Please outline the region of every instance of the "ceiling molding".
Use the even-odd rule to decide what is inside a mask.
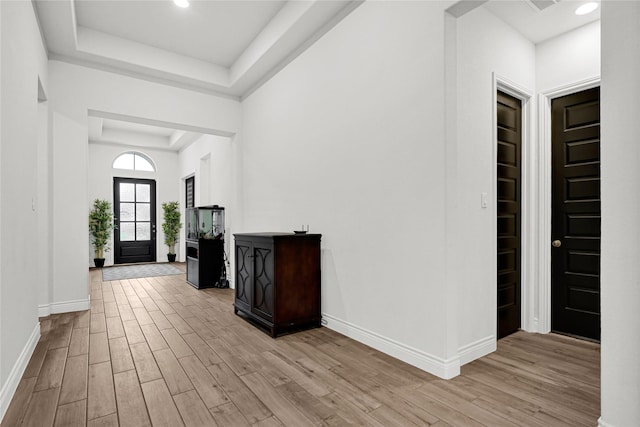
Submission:
[[[230,96],[238,99],[253,91],[269,79],[359,5],[363,0],[311,1],[288,1],[262,29],[249,45],[239,54],[233,64],[227,67],[115,36],[95,29],[78,26],[74,0],[60,0],[56,1],[34,0],[50,59],[64,61],[170,85],[213,94]]]

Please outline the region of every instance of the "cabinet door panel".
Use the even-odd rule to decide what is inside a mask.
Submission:
[[[274,309],[274,255],[273,248],[270,244],[254,241],[253,254],[253,279],[252,312],[267,320],[273,321]]]
[[[253,271],[253,265],[251,256],[252,252],[251,244],[243,242],[236,242],[236,304],[238,303],[245,304],[247,308],[251,306],[251,295]]]

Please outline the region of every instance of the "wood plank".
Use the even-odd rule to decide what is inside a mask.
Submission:
[[[217,382],[198,358],[194,355],[181,358],[179,360],[187,375],[198,392],[206,405],[209,409],[228,402],[230,400],[222,390]]]
[[[215,420],[219,426],[247,427],[251,426],[238,409],[233,403],[229,402],[229,403],[218,406],[209,410]]]
[[[107,336],[107,332],[98,332],[100,333],[90,334],[89,355],[89,364],[102,363],[110,360],[109,348]]]
[[[135,319],[133,320],[123,321],[123,325],[124,327],[127,340],[130,345],[138,343],[142,343],[146,342],[144,335],[138,323]]]
[[[142,389],[151,420],[154,426],[184,426],[182,419],[163,379],[159,379],[142,384]]]
[[[349,423],[339,415],[334,412],[333,408],[327,405],[321,400],[311,394],[298,384],[294,382],[289,382],[275,387],[278,392],[297,407],[300,411],[316,425],[346,425]],[[400,417],[398,419],[406,422],[402,423],[396,423],[396,425],[408,425],[406,418]]]
[[[86,399],[63,405],[58,406],[54,427],[86,427]]]
[[[87,427],[117,427],[119,426],[118,422],[118,418],[116,413],[115,413],[102,417],[87,421]]]
[[[133,357],[135,365],[139,378],[140,383],[143,383],[157,379],[162,378],[161,373],[151,352],[146,342],[130,345],[131,353]]]
[[[73,402],[79,401],[87,398],[88,370],[88,357],[87,353],[82,355],[67,358],[58,405],[62,405]]]
[[[68,347],[73,327],[73,322],[61,322],[59,316],[56,321],[55,326],[49,334],[48,341],[48,349],[54,349],[59,348]]]
[[[176,330],[172,328],[173,329],[167,329],[161,330],[161,333],[171,349],[172,349],[177,358],[181,358],[187,356],[195,354]]]
[[[271,416],[271,412],[262,402],[226,364],[220,362],[220,364],[209,366],[208,370],[220,385],[226,394],[241,412],[249,423],[253,424],[258,421],[262,420]]]
[[[140,384],[136,373],[133,369],[129,371],[122,372],[114,375],[114,381],[119,421],[120,427],[138,427],[151,426]]]
[[[67,347],[59,348],[49,349],[46,354],[35,386],[34,391],[38,391],[61,386],[67,354]]]
[[[90,333],[106,332],[106,324],[105,317],[104,313],[94,313],[92,312],[91,316],[90,329]]]
[[[264,420],[262,420],[254,424],[254,427],[279,427],[284,426],[276,417],[272,416]]]
[[[173,327],[166,317],[162,312],[158,311],[154,311],[149,313],[149,314],[158,328],[158,329],[162,330],[163,329],[169,329]]]
[[[37,378],[32,376],[28,378],[23,376],[23,377],[19,384],[2,421],[1,427],[5,427],[16,426],[20,424],[26,412]]]
[[[206,407],[198,394],[194,389],[180,394],[174,395],[173,398],[185,424],[186,427],[194,427],[209,426],[214,427],[218,425]]]
[[[116,405],[112,372],[110,362],[97,363],[89,366],[88,390],[87,409],[87,416],[88,420],[101,417],[116,412]]]
[[[125,337],[120,337],[109,340],[110,355],[111,359],[113,372],[118,373],[129,370],[135,369],[135,367],[128,343]]]
[[[153,352],[157,363],[167,386],[171,394],[174,395],[195,389],[193,385],[189,379],[178,361],[171,350],[169,348]]]
[[[241,377],[242,381],[259,397],[267,408],[285,425],[299,426],[312,424],[312,420],[300,412],[297,407],[284,397],[263,377],[258,373],[251,373]]]
[[[146,296],[148,297],[142,297],[140,298],[142,303],[143,303],[145,309],[149,312],[159,310],[159,308],[150,296]]]
[[[222,360],[214,350],[199,336],[195,333],[192,333],[181,336],[196,355],[205,366],[206,367],[222,362]]]
[[[73,328],[71,336],[68,355],[71,356],[76,356],[82,354],[88,354],[89,350],[89,328],[85,327],[86,328]]]
[[[46,341],[39,341],[36,346],[33,353],[31,358],[23,375],[23,378],[37,377],[38,376],[47,353],[49,343]]]
[[[106,325],[108,337],[110,339],[120,337],[124,337],[125,333],[123,325],[121,319],[118,317],[108,317],[106,320]]]
[[[166,317],[173,326],[179,334],[184,335],[189,334],[194,332],[192,328],[185,322],[181,316],[176,313],[166,314]]]
[[[105,311],[105,316],[106,318],[115,317],[120,317],[120,312],[119,314],[118,306],[114,298],[114,301],[107,302],[106,301],[104,305]]]
[[[142,325],[154,323],[144,306],[140,307],[132,307],[135,315],[139,325],[143,326]]]
[[[49,426],[53,425],[57,407],[57,402],[60,388],[58,387],[37,391],[33,393],[24,417],[21,426],[28,427],[36,427]]]
[[[76,312],[76,316],[73,323],[73,328],[87,328],[91,325],[89,325],[90,321],[90,314],[91,314],[89,310],[85,310],[87,311]]]
[[[154,322],[150,324],[142,325],[141,329],[151,350],[155,351],[169,348],[167,344],[162,335],[155,324]]]
[[[123,322],[129,321],[136,320],[135,315],[130,305],[128,304],[124,304],[122,305],[118,305],[118,309],[120,314],[121,319]]]

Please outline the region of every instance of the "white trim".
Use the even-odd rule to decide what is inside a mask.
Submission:
[[[460,360],[460,364],[463,365],[487,355],[495,351],[497,347],[495,335],[491,335],[466,345],[458,349],[458,356]]]
[[[40,337],[40,323],[37,322],[31,334],[20,355],[16,361],[0,391],[0,420],[2,420],[7,410],[16,390],[29,362]]]
[[[537,194],[534,206],[538,206],[537,232],[532,236],[537,242],[538,252],[537,274],[538,280],[538,291],[537,298],[539,302],[538,313],[538,321],[536,327],[532,332],[547,333],[551,331],[551,194],[552,179],[551,172],[551,100],[556,98],[592,88],[600,85],[600,76],[559,87],[539,93],[538,122],[539,141],[537,155],[539,159],[537,183],[539,190]]]
[[[88,310],[90,307],[90,299],[88,298],[86,299],[61,302],[39,305],[38,309],[39,311],[39,317],[45,317],[51,314],[65,313]]]
[[[598,420],[598,427],[614,427],[613,425],[606,422],[602,420],[602,418],[601,416]]]
[[[51,304],[44,304],[38,306],[38,317],[40,318],[49,316],[51,313]]]
[[[522,136],[521,203],[521,329],[528,331],[534,331],[537,323],[535,306],[536,302],[535,293],[536,287],[535,264],[536,225],[534,208],[536,204],[535,177],[535,167],[536,157],[534,153],[533,120],[532,115],[533,111],[532,102],[534,95],[532,91],[493,72],[492,76],[493,80],[493,124],[497,123],[497,92],[501,91],[520,100],[522,104]],[[493,167],[492,174],[494,201],[492,205],[492,218],[497,218],[497,160],[498,142],[497,129],[494,124],[492,151]],[[497,220],[493,220],[493,236],[497,236]],[[494,245],[494,252],[497,258],[497,249]],[[494,330],[498,330],[495,324]]]
[[[326,327],[396,358],[425,371],[444,379],[450,379],[460,374],[460,361],[459,357],[452,358],[447,360],[437,357],[396,341],[332,316],[323,313],[323,323]]]

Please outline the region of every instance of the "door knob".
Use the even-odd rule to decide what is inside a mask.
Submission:
[[[560,240],[555,240],[552,242],[552,246],[557,248],[561,246],[561,244],[562,244]]]

